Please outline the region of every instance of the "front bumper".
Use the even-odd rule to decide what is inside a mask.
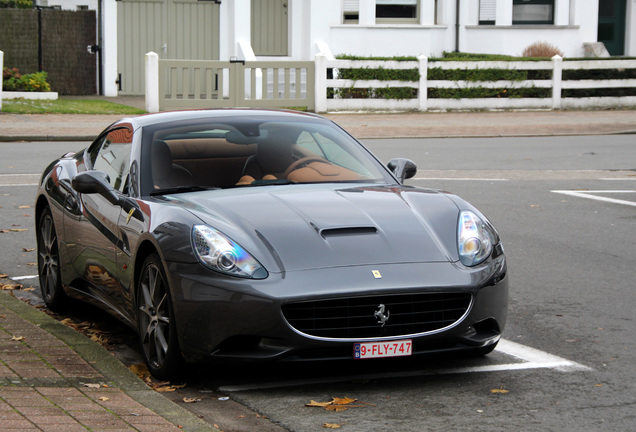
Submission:
[[[416,263],[319,269],[272,274],[265,280],[238,279],[217,274],[198,264],[169,263],[173,303],[181,350],[187,361],[221,360],[232,361],[266,361],[286,359],[301,360],[353,358],[353,342],[412,339],[413,355],[488,347],[498,341],[504,328],[507,314],[508,286],[505,257],[501,255],[476,268],[468,268],[451,263]],[[435,295],[439,304],[444,304],[448,297],[469,298],[465,309],[449,320],[447,313],[441,320],[438,327],[428,327],[422,332],[418,326],[400,327],[404,332],[353,333],[321,332],[299,328],[298,321],[291,325],[284,311],[287,306],[301,303],[327,301],[353,299],[369,299],[369,310],[363,309],[370,327],[382,327],[374,315],[381,301],[386,302],[387,310],[394,309],[394,320],[398,320],[400,309],[390,303],[396,298],[419,298],[427,294]],[[309,320],[318,312],[307,310]]]

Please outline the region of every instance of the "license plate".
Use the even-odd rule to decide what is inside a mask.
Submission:
[[[377,342],[359,343],[354,343],[354,359],[379,358],[389,357],[408,356],[412,354],[412,340],[400,340],[396,341]]]

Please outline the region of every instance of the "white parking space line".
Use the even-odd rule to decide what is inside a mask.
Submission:
[[[352,377],[358,380],[417,377],[426,376],[434,376],[455,374],[478,373],[540,369],[551,369],[563,372],[591,371],[591,368],[557,356],[507,340],[501,339],[495,351],[513,357],[519,361],[509,363],[469,367],[462,367],[441,369],[371,374]],[[343,377],[307,379],[231,386],[223,386],[217,389],[221,392],[233,392],[291,387],[329,383],[344,382],[350,381],[352,376]]]
[[[597,195],[595,194],[615,194],[613,193],[625,194],[636,193],[636,190],[595,190],[585,191],[557,190],[553,190],[550,192],[576,197],[617,204],[636,207],[636,202],[611,198]]]

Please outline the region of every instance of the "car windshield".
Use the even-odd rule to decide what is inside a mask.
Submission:
[[[184,186],[223,188],[314,183],[395,183],[386,169],[360,144],[337,126],[326,120],[310,118],[304,121],[293,118],[257,118],[241,116],[186,122],[182,121],[148,127],[144,132],[145,165],[147,192],[153,194],[172,193],[176,190],[189,191]]]

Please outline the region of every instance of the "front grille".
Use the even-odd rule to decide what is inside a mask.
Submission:
[[[473,296],[469,293],[426,293],[424,294],[410,294],[358,297],[301,302],[284,305],[282,309],[285,318],[294,329],[305,334],[318,337],[343,339],[347,338],[356,339],[386,337],[415,334],[434,331],[450,326],[459,320],[469,308]],[[388,319],[383,326],[375,315],[381,308],[384,304],[384,314]]]

